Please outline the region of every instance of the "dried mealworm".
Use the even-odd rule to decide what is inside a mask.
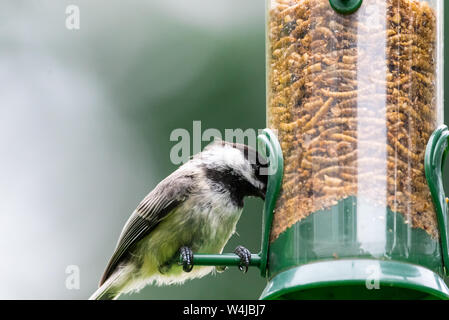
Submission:
[[[314,117],[306,124],[304,125],[303,130],[304,131],[306,131],[313,127],[322,116],[326,113],[327,113],[333,101],[333,98],[329,98],[318,111]]]
[[[407,147],[403,146],[400,141],[389,132],[388,133],[388,137],[391,142],[406,158],[410,158],[414,160],[419,162],[421,160],[419,155],[410,151]]]
[[[341,99],[350,98],[356,97],[358,95],[358,91],[357,90],[346,92],[336,92],[325,89],[323,89],[321,90],[324,96]]]
[[[355,143],[357,142],[357,139],[347,135],[338,133],[334,133],[329,137],[337,140],[341,140],[346,142]]]

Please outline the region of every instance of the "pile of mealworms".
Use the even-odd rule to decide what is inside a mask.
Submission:
[[[432,236],[438,237],[436,217],[424,173],[424,155],[427,142],[436,126],[437,115],[436,64],[436,15],[426,2],[414,0],[365,0],[357,12],[350,15],[340,15],[331,8],[328,0],[276,0],[271,3],[268,25],[268,123],[270,128],[277,130],[284,156],[285,168],[282,190],[276,207],[271,239],[275,239],[286,229],[314,212],[332,207],[343,199],[353,196],[365,199],[375,206],[386,209],[403,214],[405,221],[413,227],[424,229]]]

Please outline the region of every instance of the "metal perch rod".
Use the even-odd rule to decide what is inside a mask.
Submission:
[[[231,253],[227,253],[223,254],[194,254],[193,261],[194,266],[239,266],[241,262],[240,258],[238,255]],[[249,266],[259,267],[261,262],[261,257],[257,254],[251,254],[251,260]],[[181,264],[183,259],[180,259]]]

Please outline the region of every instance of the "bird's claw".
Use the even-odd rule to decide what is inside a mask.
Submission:
[[[185,246],[180,248],[181,260],[183,261],[179,264],[182,264],[184,273],[185,272],[189,272],[192,271],[193,267],[193,252],[189,247]]]
[[[251,253],[249,250],[242,246],[237,246],[235,250],[234,249],[234,253],[240,257],[240,261],[239,270],[244,272],[245,274],[248,270],[248,268],[251,261]]]

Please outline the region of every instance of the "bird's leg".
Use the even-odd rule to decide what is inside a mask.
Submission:
[[[234,249],[234,253],[240,257],[240,262],[239,269],[245,273],[249,270],[248,269],[251,259],[251,253],[249,250],[242,246],[237,246],[235,250]]]
[[[193,268],[193,254],[192,250],[188,247],[186,246],[184,246],[180,248],[180,253],[182,258],[182,262],[183,270],[186,272],[190,272]]]

